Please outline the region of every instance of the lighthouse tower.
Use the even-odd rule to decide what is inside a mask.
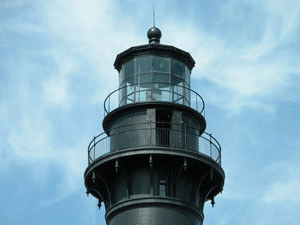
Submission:
[[[114,65],[119,74],[119,87],[106,97],[104,104],[105,116],[103,120],[103,128],[104,132],[93,139],[88,147],[88,166],[84,175],[87,192],[99,200],[99,208],[103,203],[106,210],[106,224],[112,225],[201,225],[204,219],[203,210],[205,202],[209,200],[214,204],[214,197],[223,190],[225,175],[221,165],[221,148],[218,142],[212,135],[205,132],[206,126],[204,101],[198,93],[190,88],[190,76],[195,62],[189,53],[172,46],[160,44],[161,32],[158,28],[152,27],[148,31],[149,44],[133,47],[117,55]]]

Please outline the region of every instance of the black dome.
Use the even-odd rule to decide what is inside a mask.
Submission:
[[[149,29],[147,33],[148,39],[149,37],[149,42],[150,44],[155,43],[160,43],[160,39],[162,35],[161,31],[157,27],[153,27]]]

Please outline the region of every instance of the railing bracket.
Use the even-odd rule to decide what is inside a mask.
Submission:
[[[100,200],[98,200],[98,205],[97,205],[99,209],[99,211],[102,205]]]
[[[96,181],[96,176],[93,170],[92,179],[92,180],[95,185]]]
[[[187,166],[187,158],[184,158],[184,169],[186,172]]]
[[[211,200],[212,207],[214,208],[215,203],[214,198],[214,196]]]
[[[213,168],[211,168],[210,175],[210,179],[212,180],[214,176]]]
[[[119,167],[118,160],[116,160],[115,165],[116,172],[118,172]]]
[[[149,163],[151,169],[152,167],[153,162],[152,159],[152,155],[150,155],[149,158]]]

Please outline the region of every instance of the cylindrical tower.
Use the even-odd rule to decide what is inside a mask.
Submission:
[[[206,124],[204,116],[204,102],[201,96],[190,88],[190,75],[195,63],[190,54],[172,46],[160,44],[161,32],[158,28],[154,27],[148,30],[149,44],[130,48],[117,56],[114,65],[119,73],[119,88],[110,94],[104,102],[105,117],[103,121],[104,132],[93,139],[88,148],[88,166],[84,174],[87,191],[99,200],[99,207],[104,203],[106,210],[106,221],[108,225],[151,225],[177,224],[186,225],[202,225],[204,217],[203,212],[204,203],[210,199],[214,205],[214,197],[223,190],[225,175],[221,165],[221,147],[217,141],[212,135],[205,132]]]

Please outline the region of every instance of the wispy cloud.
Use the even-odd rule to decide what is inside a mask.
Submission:
[[[298,163],[294,163],[290,161],[288,162],[281,162],[275,163],[268,167],[266,171],[269,175],[269,177],[273,177],[272,182],[266,184],[265,187],[264,193],[261,193],[261,197],[258,198],[258,200],[268,204],[280,204],[288,202],[290,203],[298,203],[300,200],[300,198],[298,194],[300,190],[300,183],[299,179],[300,173],[300,169]]]
[[[87,164],[87,145],[91,138],[100,131],[104,98],[117,87],[118,76],[112,65],[116,55],[131,46],[147,43],[146,31],[152,24],[152,1],[107,1],[80,0],[22,1],[1,2],[0,45],[1,66],[0,71],[0,139],[1,143],[0,160],[0,171],[7,171],[17,164],[21,166],[25,165],[37,186],[45,187],[48,183],[53,170],[59,170],[59,175],[51,183],[52,192],[41,197],[40,203],[41,207],[50,207],[77,192],[83,192],[83,172]],[[297,88],[300,77],[299,48],[300,44],[299,15],[300,4],[298,0],[282,1],[249,1],[243,0],[217,1],[202,1],[209,9],[206,15],[199,15],[200,4],[196,1],[186,4],[174,0],[157,2],[157,25],[163,32],[161,43],[175,46],[190,52],[197,62],[192,75],[194,89],[205,97],[206,103],[218,106],[224,116],[224,110],[234,115],[252,111],[269,115],[274,114],[280,101],[293,101],[299,104],[300,93]],[[278,212],[282,203],[292,212],[300,207],[288,208],[287,199],[293,207],[297,205],[299,188],[299,167],[294,165],[288,168],[290,161],[272,165],[272,168],[266,169],[270,164],[269,158],[261,158],[252,156],[263,151],[271,152],[271,148],[262,150],[252,142],[264,143],[268,139],[271,145],[277,138],[273,130],[266,131],[263,137],[258,136],[260,131],[266,129],[263,125],[249,128],[249,123],[257,123],[253,121],[241,121],[242,125],[235,129],[222,118],[218,120],[230,136],[224,143],[224,164],[227,176],[223,199],[234,202],[228,209],[228,216],[223,214],[216,224],[267,224],[282,215]],[[90,199],[84,203],[88,208],[85,221],[96,224],[97,210],[95,201]],[[247,212],[245,219],[240,222],[236,218]],[[261,169],[254,171],[259,163],[254,160],[262,160]],[[299,116],[296,106],[293,117]],[[248,144],[254,148],[249,153]],[[233,132],[240,134],[232,137]]]
[[[291,94],[289,90],[295,85],[294,82],[300,74],[299,62],[295,48],[298,48],[299,42],[296,38],[299,31],[300,6],[299,1],[291,1],[287,2],[277,1],[269,1],[265,2],[257,1],[228,1],[220,12],[220,18],[211,22],[212,26],[211,29],[220,30],[212,34],[211,30],[199,29],[192,25],[193,21],[188,21],[177,22],[169,21],[164,32],[173,34],[168,38],[168,42],[187,50],[191,52],[197,63],[195,70],[193,72],[193,77],[197,79],[206,80],[214,84],[212,93],[207,87],[208,96],[214,96],[207,100],[224,108],[232,113],[251,108],[257,110],[262,110],[269,114],[275,110],[271,108],[277,100],[291,100]],[[259,32],[259,35],[252,39],[248,37]],[[216,89],[220,91],[215,96]],[[223,24],[227,29],[222,29]],[[259,26],[260,31],[256,32]]]
[[[94,121],[87,111],[91,106],[102,111],[102,103],[107,94],[117,88],[116,83],[118,78],[117,73],[113,68],[113,61],[116,54],[134,44],[144,42],[140,35],[136,35],[133,25],[123,26],[124,21],[116,16],[119,9],[116,2],[104,1],[78,1],[61,1],[35,2],[41,7],[37,8],[32,4],[21,5],[21,1],[17,2],[24,11],[17,17],[1,25],[4,37],[2,47],[8,54],[5,60],[5,65],[1,69],[6,83],[1,85],[0,116],[1,131],[6,132],[7,144],[5,151],[10,154],[1,153],[1,168],[6,169],[19,160],[30,164],[34,175],[33,179],[41,185],[46,183],[39,181],[47,176],[54,167],[60,168],[63,178],[56,181],[55,196],[42,200],[44,206],[54,204],[82,188],[78,183],[82,183],[82,176],[87,160],[86,150],[89,139],[102,129],[94,124],[101,120],[102,112],[93,115]],[[89,131],[82,134],[82,130]],[[71,113],[76,109],[76,113]]]
[[[277,203],[279,204],[285,202],[294,203],[298,203],[300,199],[298,194],[300,190],[300,181],[297,179],[296,179],[286,182],[280,182],[280,181],[271,185],[266,191],[266,193],[260,200],[265,202],[266,203],[270,204]]]

